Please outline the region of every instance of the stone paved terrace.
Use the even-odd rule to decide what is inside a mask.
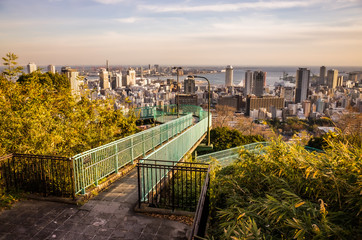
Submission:
[[[187,233],[190,227],[185,224],[165,219],[155,218],[136,213],[132,210],[138,200],[137,185],[137,173],[135,168],[129,174],[115,182],[107,189],[81,207],[69,204],[50,202],[31,200],[25,200],[15,204],[13,208],[0,213],[0,239],[58,239],[75,240],[90,239],[98,240],[106,239],[110,240],[117,239],[127,239],[134,240],[141,239],[152,240],[187,239]]]

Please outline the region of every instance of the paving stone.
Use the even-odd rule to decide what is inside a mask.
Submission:
[[[186,239],[186,234],[190,227],[184,224],[164,219],[154,218],[140,214],[134,213],[133,208],[138,201],[137,186],[137,176],[134,169],[131,173],[118,181],[114,182],[112,186],[84,205],[80,207],[59,203],[30,200],[26,200],[16,203],[12,209],[4,211],[0,213],[0,239],[31,239],[35,240],[54,239],[75,240],[92,239],[96,240],[109,239],[130,239],[135,240],[150,239]]]
[[[51,234],[52,235],[47,238],[49,239],[64,239],[66,234],[68,233],[65,231],[55,230],[57,231],[55,231]]]
[[[94,239],[95,236],[93,235],[87,235],[79,233],[72,232],[68,232],[64,237],[64,239],[75,240],[90,240]]]

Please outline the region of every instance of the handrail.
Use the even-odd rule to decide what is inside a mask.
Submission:
[[[204,237],[206,229],[207,222],[209,210],[209,206],[208,191],[210,180],[209,176],[210,172],[210,166],[207,171],[203,187],[201,191],[199,199],[195,213],[194,219],[189,239],[192,240],[196,236],[200,237]]]
[[[101,146],[76,155],[73,157],[75,182],[75,191],[77,195],[79,192],[85,193],[85,189],[93,184],[97,185],[99,180],[112,173],[117,172],[119,169],[127,164],[131,163],[140,156],[145,156],[147,152],[183,131],[185,129],[192,125],[193,119],[192,114],[188,114],[177,119],[155,127],[146,130]]]
[[[268,142],[256,142],[254,143],[248,144],[228,149],[215,152],[198,156],[197,157],[197,161],[202,162],[206,162],[213,158],[217,159],[222,167],[224,167],[228,165],[235,160],[239,158],[239,152],[243,147],[245,150],[252,151],[256,151],[263,147],[270,145],[270,143]],[[319,153],[323,153],[325,151],[307,146],[303,147],[308,151],[314,151]]]
[[[217,159],[222,167],[226,166],[239,157],[239,151],[243,148],[250,151],[254,151],[263,147],[267,146],[270,143],[266,142],[255,142],[257,143],[253,143],[240,146],[228,149],[215,152],[203,155],[197,156],[197,161],[202,162],[206,162],[213,158]]]

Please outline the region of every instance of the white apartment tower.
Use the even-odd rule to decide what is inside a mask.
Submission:
[[[126,75],[122,77],[122,85],[125,86],[130,86],[135,85],[136,81],[136,71],[134,69],[130,68],[129,71],[128,69]]]
[[[100,88],[103,89],[110,89],[109,75],[108,71],[104,68],[101,68],[99,72],[100,82]]]
[[[117,73],[116,76],[116,88],[121,88],[122,86],[122,73],[120,72],[121,73]]]
[[[61,72],[61,73],[66,75],[70,82],[72,94],[79,94],[79,78],[78,80],[79,72],[77,70],[73,69],[72,69],[68,66],[64,67],[62,67]]]
[[[245,97],[246,96],[251,94],[252,92],[252,84],[253,76],[253,72],[249,70],[248,69],[245,73],[244,91],[244,93]]]
[[[230,65],[229,64],[226,68],[225,77],[225,86],[228,87],[233,86],[233,67]]]
[[[37,65],[34,63],[29,63],[27,66],[28,72],[29,74],[33,72],[37,71]]]
[[[47,70],[49,73],[53,73],[54,74],[56,70],[55,71],[55,66],[53,65],[48,65]]]
[[[327,86],[330,88],[336,88],[337,86],[338,74],[338,70],[333,69],[329,69],[331,70],[328,70],[327,75]]]

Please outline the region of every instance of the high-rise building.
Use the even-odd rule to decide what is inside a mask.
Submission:
[[[29,63],[27,66],[28,72],[29,74],[35,71],[37,71],[37,65],[34,63]]]
[[[121,88],[122,86],[122,73],[120,72],[121,73],[117,73],[116,76],[116,88]]]
[[[184,81],[184,93],[187,94],[194,94],[195,92],[195,80],[192,78],[186,78]]]
[[[257,110],[261,108],[263,108],[270,109],[271,106],[273,106],[277,109],[283,109],[284,107],[284,98],[280,97],[262,97],[248,96],[246,100],[246,115],[250,115],[250,112],[253,110]]]
[[[283,87],[282,86],[281,91],[280,97],[284,97],[286,102],[294,102],[294,87]]]
[[[310,100],[305,100],[302,102],[302,106],[304,111],[304,115],[305,117],[309,117],[311,112],[311,109],[312,105]]]
[[[55,71],[55,66],[53,65],[48,65],[47,69],[49,73],[53,73],[54,75]]]
[[[230,65],[229,64],[226,68],[225,77],[225,85],[226,87],[233,86],[233,67]]]
[[[325,84],[326,72],[326,68],[325,66],[321,66],[320,69],[319,83],[320,85],[324,85]]]
[[[248,69],[245,73],[245,77],[244,90],[244,95],[246,96],[251,94],[252,92],[252,84],[253,76],[253,72],[249,70]]]
[[[122,78],[122,85],[125,86],[130,86],[135,85],[136,81],[136,73],[134,69],[130,68],[129,70],[128,68],[126,75],[125,74]]]
[[[78,94],[79,92],[79,78],[78,80],[79,72],[77,70],[73,69],[70,68],[72,67],[66,66],[61,68],[61,73],[66,75],[70,82],[71,88],[73,94]]]
[[[235,95],[231,96],[220,96],[218,100],[218,105],[221,106],[229,107],[235,111],[235,112],[241,110],[242,106],[242,96],[240,95]]]
[[[337,87],[342,86],[343,86],[344,78],[343,76],[338,76],[337,81]]]
[[[110,89],[109,73],[105,68],[101,68],[99,72],[100,82],[100,88],[103,89]]]
[[[331,70],[328,70],[327,75],[327,86],[330,88],[336,88],[337,84],[338,74],[338,70],[333,69],[329,69]]]
[[[295,103],[301,103],[305,100],[306,100],[308,96],[308,92],[310,77],[310,70],[306,68],[299,68],[296,73],[296,88]]]
[[[253,76],[252,86],[251,91],[252,89],[252,94],[257,95],[255,96],[260,97],[263,95],[265,83],[266,81],[266,72],[260,71],[254,71]]]

